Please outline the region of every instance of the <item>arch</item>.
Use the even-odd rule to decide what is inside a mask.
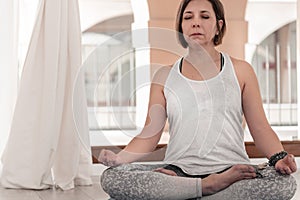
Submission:
[[[118,16],[114,16],[104,20],[104,19],[100,21],[94,25],[90,27],[83,32],[107,32],[107,31],[111,33],[112,34],[124,31],[128,31],[131,30],[131,23],[133,23],[133,13],[128,13],[130,14],[126,14]]]
[[[270,2],[258,2],[252,0],[247,3],[245,19],[248,23],[248,42],[246,46],[245,57],[248,62],[251,62],[254,53],[257,45],[261,43],[265,38],[276,30],[285,25],[293,21],[297,18],[296,2],[292,1]],[[282,16],[282,10],[288,10],[291,12],[286,12]],[[268,10],[268,14],[266,16],[266,10]]]
[[[80,14],[81,22],[81,28],[82,32],[86,31],[89,28],[101,22],[115,17],[132,14],[132,8],[130,2],[130,0],[119,2],[121,1],[108,1],[104,0],[94,1],[88,1],[80,0],[79,3]]]
[[[89,13],[86,17],[91,18],[87,21],[83,23],[82,27],[84,27],[82,32],[105,32],[107,26],[112,28],[116,28],[117,32],[122,30],[126,31],[131,30],[131,39],[135,53],[134,60],[136,70],[135,77],[136,93],[136,114],[135,121],[138,128],[143,126],[146,114],[148,102],[149,88],[147,85],[150,85],[150,50],[148,38],[148,23],[149,19],[148,4],[146,0],[125,0],[127,6],[125,10],[121,10],[118,14],[114,13],[105,16],[98,13],[94,14],[90,14],[91,12],[95,12],[96,8],[95,7],[102,5],[102,7],[97,9],[104,10],[108,8],[108,3],[105,8],[103,1],[99,4],[95,3],[95,4],[89,3]],[[128,19],[127,21],[127,25],[122,24],[122,22],[126,21],[125,18],[129,19],[130,23],[133,23],[128,25]],[[120,5],[113,9],[116,10],[120,9]],[[83,19],[88,12],[82,14]],[[113,29],[110,35],[114,35]],[[138,132],[141,130],[133,131],[134,132]],[[143,29],[147,31],[139,31]],[[129,141],[124,141],[125,144]],[[115,25],[114,22],[118,22]],[[144,83],[147,83],[145,87]],[[136,133],[130,133],[132,135]]]

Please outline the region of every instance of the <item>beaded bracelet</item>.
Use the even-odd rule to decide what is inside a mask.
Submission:
[[[269,166],[275,166],[275,165],[278,161],[282,159],[289,154],[285,151],[280,151],[282,152],[276,153],[270,157],[269,162]]]

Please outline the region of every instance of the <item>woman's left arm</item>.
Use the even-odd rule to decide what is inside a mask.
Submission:
[[[247,62],[235,60],[236,67],[237,65],[236,70],[239,81],[241,87],[242,99],[242,106],[246,121],[255,144],[258,149],[269,159],[273,156],[272,160],[273,159],[279,159],[273,155],[277,153],[284,151],[283,147],[278,137],[271,127],[265,115],[264,111],[258,83],[255,73],[253,69]],[[284,174],[290,174],[296,171],[297,167],[293,155],[289,154],[278,161],[275,166],[276,170]]]

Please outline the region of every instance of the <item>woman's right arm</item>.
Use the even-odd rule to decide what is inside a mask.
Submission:
[[[133,138],[127,146],[120,153],[116,154],[108,150],[102,150],[98,159],[101,163],[108,166],[112,166],[119,165],[125,163],[130,163],[139,160],[154,151],[161,137],[166,121],[167,116],[166,111],[166,102],[164,94],[164,85],[169,69],[164,67],[158,71],[155,75],[151,84],[148,111],[145,124],[140,134]]]

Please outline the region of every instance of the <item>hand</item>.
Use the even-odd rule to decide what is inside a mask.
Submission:
[[[109,166],[116,166],[121,164],[121,160],[119,156],[113,152],[109,150],[105,150],[105,149],[101,151],[99,157],[98,156],[98,161],[104,165]]]
[[[277,162],[275,166],[275,169],[281,173],[282,174],[288,174],[288,175],[293,173],[296,172],[297,168],[295,160],[293,155],[291,154],[289,154],[282,159]]]
[[[229,169],[222,173],[218,174],[212,174],[202,180],[202,191],[203,195],[210,195],[215,193],[226,188],[232,184],[238,181],[245,179],[252,179],[256,177],[256,171],[254,167],[250,165],[234,165]]]

